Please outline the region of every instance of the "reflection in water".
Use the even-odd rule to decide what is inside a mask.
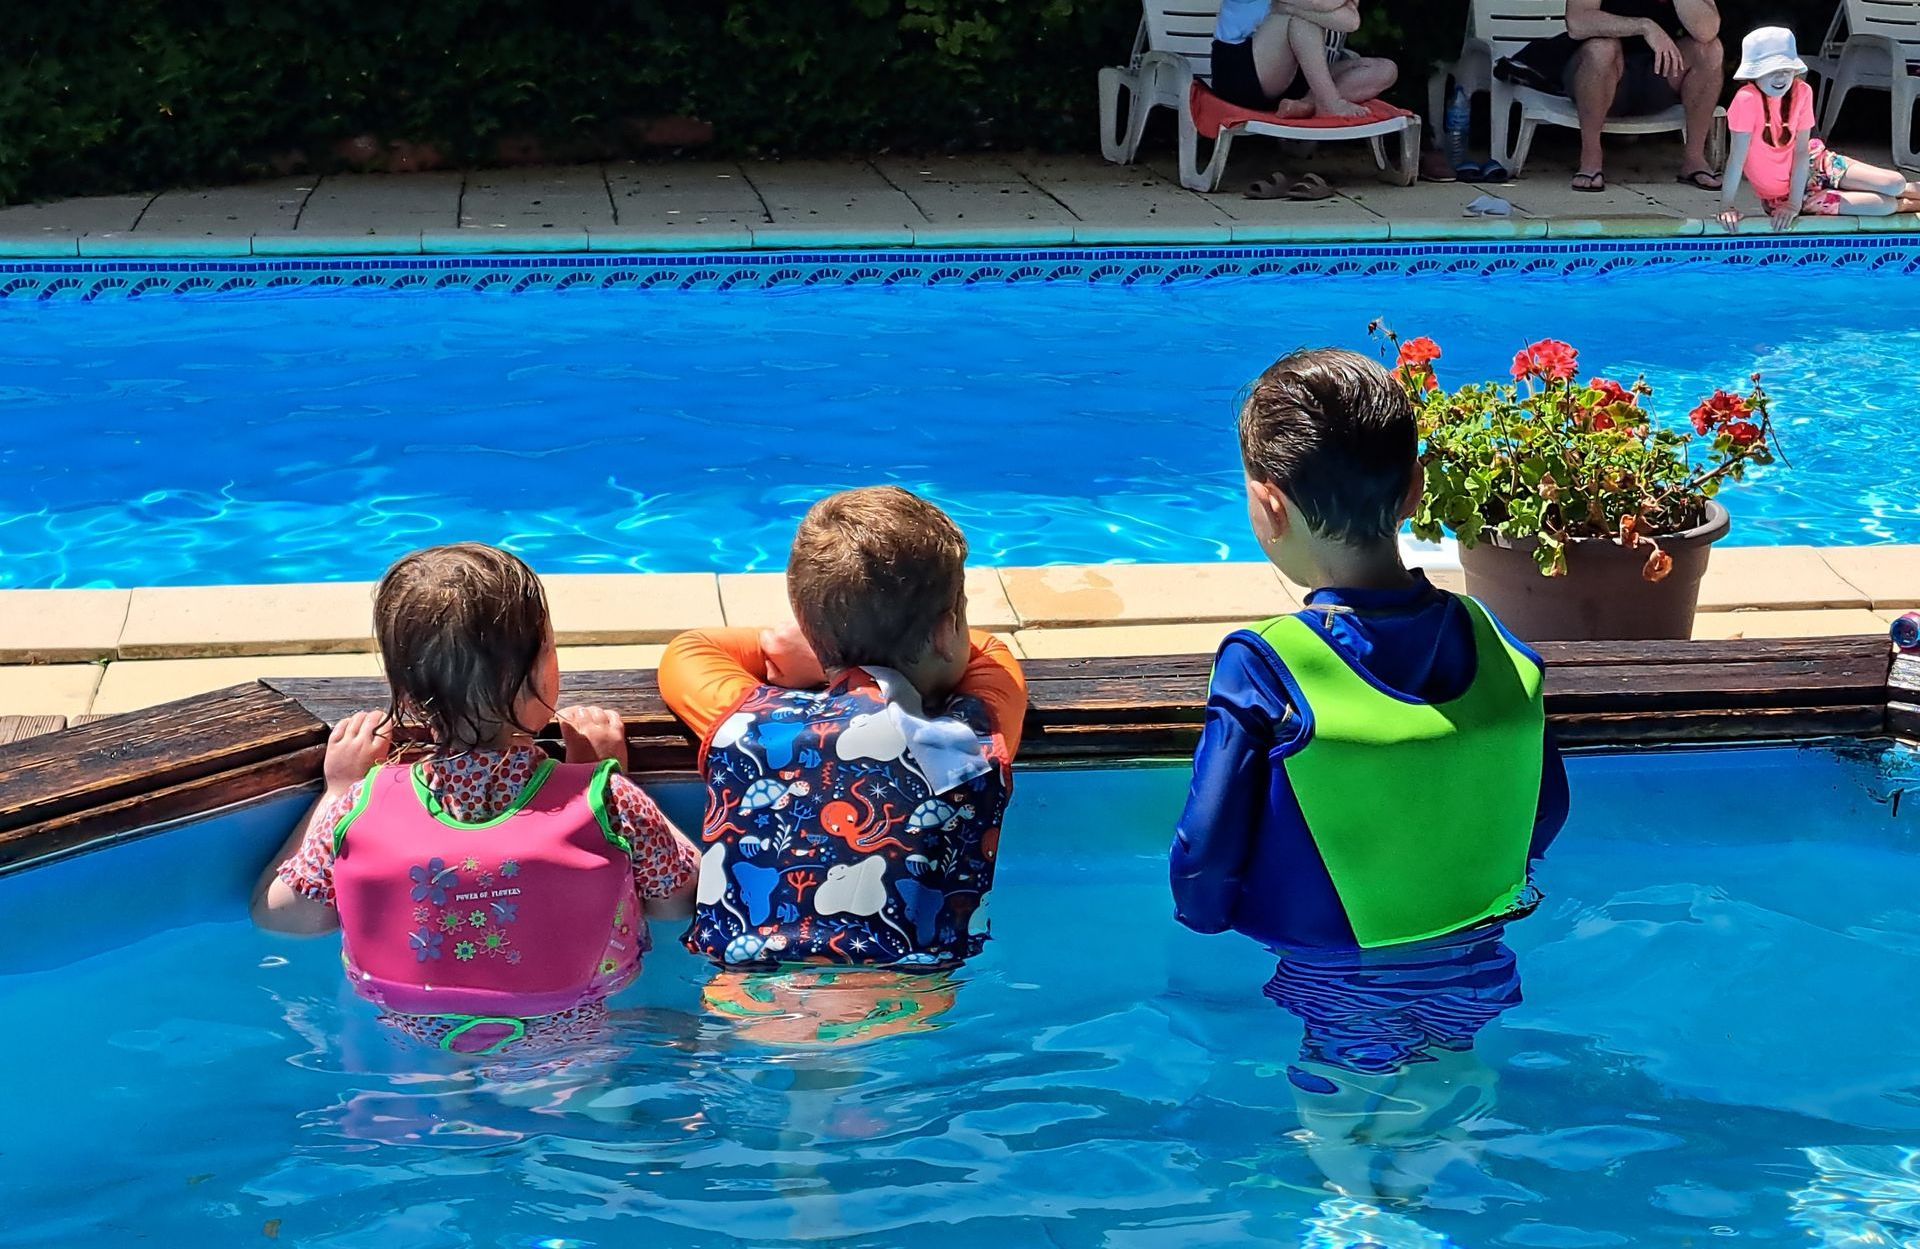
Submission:
[[[1498,930],[1480,929],[1454,937],[1388,950],[1290,952],[1283,955],[1265,994],[1304,1024],[1300,1056],[1287,1070],[1307,1153],[1333,1188],[1349,1201],[1324,1205],[1316,1225],[1324,1244],[1401,1243],[1381,1232],[1385,1213],[1378,1204],[1419,1205],[1450,1167],[1477,1169],[1483,1150],[1475,1130],[1495,1107],[1497,1076],[1474,1052],[1474,1040],[1485,1027],[1522,1001],[1517,959]],[[1360,1239],[1338,1239],[1343,1228]]]
[[[1813,1172],[1805,1186],[1791,1193],[1793,1223],[1807,1232],[1813,1243],[1824,1249],[1884,1249],[1920,1246],[1920,1150],[1894,1146],[1857,1145],[1830,1148],[1810,1147],[1803,1151]]]

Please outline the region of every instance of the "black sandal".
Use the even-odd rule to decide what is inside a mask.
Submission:
[[[1607,189],[1603,171],[1578,171],[1572,176],[1571,189],[1576,192],[1589,193],[1603,192]]]
[[[1723,180],[1710,169],[1701,169],[1676,175],[1676,182],[1704,191],[1717,191],[1723,189]]]

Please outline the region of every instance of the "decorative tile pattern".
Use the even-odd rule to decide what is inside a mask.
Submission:
[[[1896,235],[1847,237],[1781,236],[1573,242],[1529,241],[1161,248],[1067,248],[1024,250],[910,250],[420,257],[55,260],[0,261],[0,299],[140,297],[161,294],[214,294],[320,287],[511,292],[577,289],[764,290],[827,286],[961,285],[1032,282],[1162,286],[1224,277],[1538,273],[1596,275],[1627,267],[1719,265],[1758,268],[1920,271],[1920,245]]]

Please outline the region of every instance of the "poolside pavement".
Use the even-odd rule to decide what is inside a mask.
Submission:
[[[267,676],[378,676],[370,629],[372,583],[0,592],[0,715],[68,717],[126,712]],[[1028,659],[1211,653],[1228,630],[1297,607],[1305,593],[1264,563],[970,568],[967,593],[972,624],[1000,635]],[[1884,633],[1891,619],[1920,604],[1920,546],[1822,548],[1789,546],[1716,549],[1703,588],[1696,638],[1870,635]],[[787,617],[784,578],[778,574],[565,574],[545,577],[564,671],[653,668],[672,635],[685,628],[771,625]],[[1436,583],[1458,590],[1462,579],[1446,553],[1421,553]]]
[[[846,247],[1019,247],[1529,238],[1587,239],[1718,234],[1717,196],[1673,181],[1677,149],[1668,136],[1636,143],[1610,143],[1610,187],[1598,195],[1572,192],[1564,153],[1549,147],[1520,180],[1498,186],[1427,182],[1406,189],[1381,182],[1362,144],[1293,153],[1278,144],[1242,143],[1221,193],[1197,194],[1178,185],[1171,152],[1151,150],[1137,166],[1114,166],[1093,155],[980,155],[832,160],[681,161],[402,174],[342,174],[274,179],[240,186],[100,197],[0,208],[0,258],[698,251]],[[1239,192],[1274,169],[1322,173],[1340,193],[1319,202],[1254,201]],[[1920,228],[1920,218],[1802,218],[1797,231],[1824,234]],[[1468,217],[1464,207],[1483,192],[1507,199],[1515,210],[1510,218]],[[1763,216],[1749,216],[1741,233],[1771,231]],[[1743,191],[1745,210],[1757,215],[1759,204]]]

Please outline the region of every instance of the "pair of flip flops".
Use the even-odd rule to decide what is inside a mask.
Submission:
[[[1466,162],[1457,167],[1455,171],[1458,182],[1469,183],[1507,182],[1511,180],[1511,175],[1500,163],[1491,160],[1484,162]]]
[[[1296,179],[1291,179],[1282,172],[1276,171],[1265,178],[1255,181],[1243,192],[1246,198],[1254,200],[1283,200],[1304,202],[1330,199],[1336,191],[1317,173],[1308,173]]]

